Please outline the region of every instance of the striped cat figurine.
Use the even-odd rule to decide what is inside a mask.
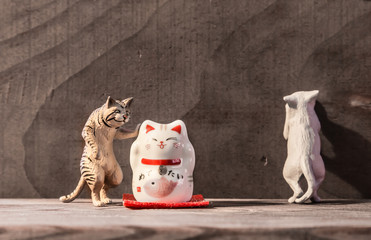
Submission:
[[[133,98],[128,98],[121,101],[109,97],[104,105],[92,112],[85,125],[82,132],[82,136],[85,141],[85,145],[80,164],[81,177],[75,190],[68,195],[60,197],[60,201],[67,203],[73,201],[81,192],[86,182],[91,190],[91,196],[93,205],[99,207],[112,202],[107,196],[107,190],[111,187],[117,186],[122,182],[123,174],[121,169],[115,157],[113,150],[113,139],[126,139],[138,136],[139,124],[134,131],[127,130],[121,127],[130,120],[130,108]]]

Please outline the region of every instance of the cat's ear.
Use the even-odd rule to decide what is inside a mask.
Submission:
[[[155,130],[155,128],[148,124],[146,126],[146,133],[151,132],[149,131]]]
[[[117,103],[116,102],[113,98],[112,99],[109,95],[106,102],[106,107],[109,108],[113,105]]]
[[[317,101],[316,100],[318,96],[319,92],[318,90],[315,90],[307,92],[306,97],[308,99],[307,102]]]
[[[169,124],[172,131],[174,131],[181,135],[187,136],[187,130],[185,125],[183,121],[181,120],[177,120],[173,121],[173,122]]]
[[[127,98],[121,101],[122,104],[126,107],[130,107],[130,105],[131,105],[133,101],[133,97],[128,97],[130,98]]]
[[[296,108],[297,104],[297,99],[293,94],[291,95],[290,95],[283,97],[283,100],[287,103],[290,108]]]
[[[178,125],[174,127],[170,130],[178,132],[180,135],[181,133],[181,128],[182,130],[181,125]]]

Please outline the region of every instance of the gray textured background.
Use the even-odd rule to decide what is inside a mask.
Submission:
[[[196,152],[195,191],[207,197],[266,198],[288,198],[292,193],[281,174],[286,155],[286,143],[282,136],[284,120],[284,103],[281,97],[295,91],[319,89],[320,93],[316,110],[322,124],[322,152],[327,170],[327,176],[319,195],[325,198],[371,198],[371,1],[355,0],[252,0],[248,1],[192,0],[123,1],[89,0],[3,0],[0,5],[0,197],[58,197],[73,190],[79,178],[79,161],[84,143],[81,137],[81,130],[91,111],[103,104],[108,95],[117,98],[135,97],[131,126],[148,119],[165,123],[178,119],[184,120]],[[110,194],[117,198],[124,192],[131,192],[131,173],[129,162],[130,140],[115,142],[116,156],[124,172],[124,182]],[[268,164],[264,166],[263,157],[268,158]]]

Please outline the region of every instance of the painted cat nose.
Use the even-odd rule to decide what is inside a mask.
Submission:
[[[166,144],[162,144],[165,142],[162,141],[161,140],[159,145],[157,145],[161,148],[159,149],[164,149],[164,148]]]

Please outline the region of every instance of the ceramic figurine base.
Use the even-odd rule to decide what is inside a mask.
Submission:
[[[210,202],[205,200],[202,195],[193,195],[190,201],[189,202],[175,203],[165,203],[143,202],[137,202],[133,194],[123,194],[123,206],[134,209],[155,209],[176,208],[185,208],[204,207],[208,207],[210,204]]]

